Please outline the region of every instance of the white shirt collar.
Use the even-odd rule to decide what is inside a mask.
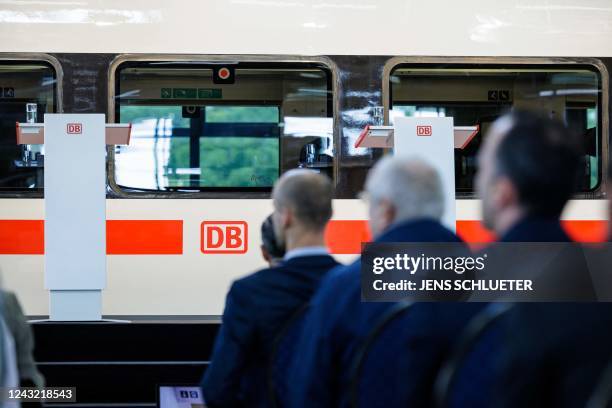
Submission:
[[[309,256],[316,256],[329,255],[327,248],[323,246],[310,246],[304,247],[296,248],[285,253],[283,260],[287,261],[293,258]]]

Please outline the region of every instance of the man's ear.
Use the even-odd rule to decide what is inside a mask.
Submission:
[[[263,246],[265,245],[261,245],[260,247],[262,256],[265,261],[269,263],[270,263],[271,259],[272,259],[266,248]]]
[[[397,211],[393,203],[387,200],[381,200],[379,204],[380,208],[381,216],[384,223],[383,229],[387,229],[395,220],[397,215]]]
[[[494,194],[494,198],[495,204],[498,209],[502,209],[518,205],[520,201],[518,191],[513,183],[506,177],[500,177],[495,183],[493,194]]]
[[[289,228],[293,223],[293,214],[292,210],[289,206],[285,206],[280,212],[281,227],[282,225],[283,229],[285,229]]]

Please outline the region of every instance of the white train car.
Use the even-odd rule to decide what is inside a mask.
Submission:
[[[334,218],[327,232],[330,249],[345,261],[353,257],[367,236],[365,207],[356,199],[366,173],[381,153],[353,146],[362,128],[375,120],[372,107],[383,106],[387,122],[399,115],[453,116],[456,125],[479,126],[480,132],[468,145],[455,151],[458,233],[472,242],[490,239],[479,223],[479,202],[472,189],[476,152],[490,122],[512,107],[540,109],[564,121],[584,136],[585,166],[579,192],[564,213],[565,225],[578,240],[602,240],[606,230],[603,184],[609,156],[609,72],[612,61],[612,5],[606,0],[461,1],[371,0],[185,0],[173,2],[158,0],[13,1],[0,3],[0,262],[4,286],[17,292],[29,315],[48,315],[48,298],[43,279],[44,151],[24,151],[15,144],[15,121],[25,121],[25,104],[35,102],[39,121],[45,112],[106,113],[108,122],[131,122],[134,128],[130,145],[107,150],[107,278],[103,309],[105,316],[182,315],[219,315],[231,281],[264,265],[259,252],[259,225],[271,210],[270,187],[281,172],[298,167],[314,168],[331,176],[336,187]],[[79,200],[78,190],[68,200]]]

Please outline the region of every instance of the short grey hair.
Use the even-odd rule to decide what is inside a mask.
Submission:
[[[414,157],[386,156],[377,162],[368,175],[365,188],[370,200],[374,203],[385,200],[393,204],[396,210],[395,222],[400,222],[418,218],[432,218],[440,220],[444,212],[444,197],[441,178],[437,170],[424,160]]]
[[[292,209],[297,219],[307,228],[315,230],[323,230],[332,215],[332,209],[333,187],[331,182],[328,177],[308,169],[295,169],[287,172],[279,179],[274,187],[272,196],[276,206],[280,208],[289,207]]]

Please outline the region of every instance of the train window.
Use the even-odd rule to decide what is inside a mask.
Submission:
[[[515,66],[472,65],[468,66],[452,65],[436,66],[400,65],[391,72],[390,79],[391,95],[389,117],[391,124],[397,116],[453,116],[455,126],[479,126],[479,132],[464,149],[455,149],[457,195],[471,195],[473,191],[473,181],[476,170],[476,154],[491,123],[501,115],[513,108],[536,109],[561,120],[580,134],[584,141],[585,167],[579,188],[582,192],[594,191],[600,186],[602,155],[602,124],[601,114],[602,86],[599,72],[593,66],[561,66],[557,65]]]
[[[332,176],[333,160],[333,123],[331,73],[324,67],[314,64],[276,64],[253,62],[224,64],[152,62],[125,62],[117,68],[115,87],[115,118],[120,123],[132,123],[132,138],[129,146],[118,147],[114,154],[115,181],[120,188],[133,191],[206,191],[211,190],[268,191],[282,172],[299,167],[313,168]]]
[[[43,180],[44,146],[16,146],[15,122],[26,122],[27,116],[26,110],[28,105],[31,110],[31,119],[42,123],[44,113],[52,113],[56,111],[56,73],[53,67],[46,62],[12,61],[0,61],[0,192],[43,191]]]

